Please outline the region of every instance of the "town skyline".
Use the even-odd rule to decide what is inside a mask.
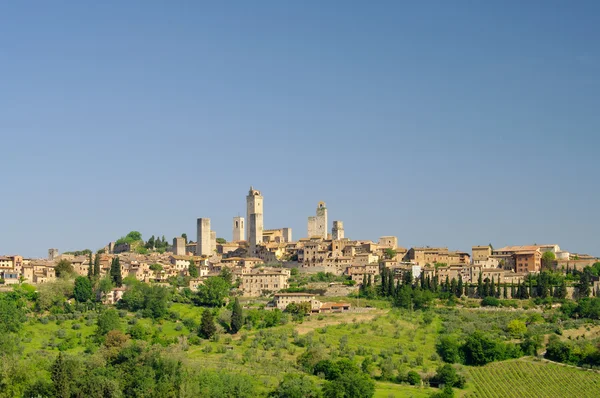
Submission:
[[[50,244],[47,248],[38,249],[34,250],[41,254],[31,255],[26,252],[14,253],[6,249],[3,254],[17,254],[33,258],[45,258],[49,247],[58,248],[60,252],[68,252],[89,249],[94,252],[105,247],[109,242],[113,242],[131,231],[140,231],[145,241],[152,236],[160,237],[165,236],[169,243],[173,238],[178,237],[185,233],[189,242],[197,242],[196,220],[203,219],[210,219],[211,230],[215,232],[218,238],[222,238],[229,242],[234,241],[233,236],[232,224],[236,218],[242,217],[247,223],[247,214],[232,211],[230,219],[228,228],[221,228],[226,222],[210,217],[210,212],[201,217],[195,217],[192,227],[172,236],[159,232],[146,232],[136,228],[132,228],[116,233],[107,242],[96,243],[96,246],[91,245],[79,247],[64,247]],[[514,242],[510,241],[505,242],[479,241],[457,247],[441,242],[404,243],[402,237],[406,233],[401,230],[396,233],[380,233],[374,237],[364,237],[352,234],[352,228],[348,228],[346,221],[336,216],[335,208],[333,208],[325,227],[326,233],[331,235],[334,221],[342,221],[346,237],[352,240],[369,241],[377,242],[381,236],[398,236],[398,245],[406,248],[417,247],[446,247],[451,250],[467,251],[473,246],[490,244],[496,247],[525,245],[556,244],[567,246],[560,242],[535,240]],[[314,215],[309,213],[302,216],[306,219],[303,226],[298,222],[296,228],[291,227],[284,222],[267,222],[264,226],[263,230],[270,230],[278,228],[291,228],[293,235],[292,241],[297,241],[302,238],[309,238],[306,218]],[[263,195],[265,202],[263,215],[269,221],[269,198]],[[594,250],[571,250],[575,253],[587,254],[595,256]],[[322,202],[325,206],[326,201],[320,201],[313,206],[313,213]],[[167,230],[172,231],[175,227],[169,226]],[[327,204],[326,207],[328,211],[332,208]],[[249,240],[247,234],[245,240]],[[251,184],[250,189],[254,189]]]
[[[194,4],[179,8],[165,4],[100,4],[91,13],[85,4],[0,4],[1,47],[6,58],[0,108],[0,132],[5,150],[0,169],[10,193],[3,195],[0,216],[7,229],[0,230],[0,250],[43,257],[48,246],[69,249],[94,246],[135,229],[146,235],[193,233],[196,218],[209,213],[215,230],[227,237],[231,216],[245,214],[243,196],[251,183],[266,194],[265,225],[287,224],[296,231],[304,230],[305,217],[321,199],[329,204],[331,218],[344,220],[348,236],[375,240],[381,234],[398,236],[404,246],[427,244],[463,248],[479,243],[557,242],[572,250],[600,254],[597,227],[600,223],[597,149],[600,145],[600,89],[597,17],[600,5],[596,2],[544,5],[535,3],[429,4],[390,2],[381,7],[333,2],[318,7],[292,3],[227,6]]]

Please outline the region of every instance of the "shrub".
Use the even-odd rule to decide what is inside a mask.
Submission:
[[[409,371],[406,378],[407,382],[411,385],[420,385],[421,383],[421,376],[415,371]]]
[[[485,297],[481,302],[481,305],[484,306],[489,306],[496,307],[500,306],[500,300],[494,297],[490,296],[487,296],[489,297]]]
[[[78,323],[74,323],[71,328],[74,330],[78,330],[81,329],[81,325]]]

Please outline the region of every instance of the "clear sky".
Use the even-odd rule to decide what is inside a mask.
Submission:
[[[132,230],[173,238],[185,232],[195,240],[196,217],[210,217],[217,235],[231,240],[232,216],[245,215],[245,197],[251,184],[264,193],[265,228],[293,227],[294,239],[306,236],[306,220],[321,199],[327,203],[330,221],[343,220],[348,238],[376,240],[381,235],[397,235],[401,246],[442,245],[468,251],[472,245],[492,243],[497,247],[508,244],[557,243],[565,250],[600,255],[600,162],[600,1],[269,1],[216,2],[184,1],[0,1],[0,174],[3,191],[0,197],[0,253],[44,257],[51,246],[63,251],[87,248],[97,249]]]

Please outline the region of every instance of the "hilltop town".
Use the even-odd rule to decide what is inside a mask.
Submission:
[[[298,300],[304,300],[303,289],[289,282],[293,274],[325,274],[331,282],[323,286],[325,290],[332,289],[336,295],[353,293],[369,280],[376,281],[385,269],[397,280],[409,271],[414,279],[436,280],[439,284],[447,280],[462,285],[467,296],[474,292],[468,288],[482,279],[497,284],[520,285],[529,274],[537,274],[543,270],[565,273],[581,270],[598,262],[597,258],[584,254],[571,253],[561,249],[558,244],[531,244],[495,248],[491,245],[473,245],[470,251],[450,250],[446,247],[401,247],[396,236],[381,236],[377,242],[351,239],[345,236],[343,220],[334,220],[329,230],[328,211],[325,202],[318,202],[315,216],[308,216],[306,237],[293,241],[291,228],[265,229],[263,223],[263,195],[251,186],[246,198],[247,218],[237,216],[232,219],[232,237],[230,241],[217,237],[216,231],[212,230],[210,218],[197,218],[197,241],[188,241],[187,236],[175,237],[170,244],[160,238],[143,241],[140,234],[135,231],[115,242],[111,242],[94,254],[90,250],[60,254],[57,249],[49,249],[47,259],[31,259],[16,255],[0,256],[0,283],[7,286],[20,283],[41,284],[55,280],[57,276],[56,267],[62,261],[70,264],[77,275],[88,276],[96,263],[100,276],[107,275],[117,257],[124,277],[132,277],[141,282],[169,284],[176,280],[179,287],[189,287],[193,292],[209,277],[218,275],[225,269],[229,270],[238,282],[238,295],[245,297],[272,296],[278,292],[277,298],[298,295]],[[115,287],[111,292],[104,292],[103,301],[113,303],[119,300],[125,288]],[[568,297],[574,297],[576,287],[568,287]],[[594,292],[598,287],[598,281],[594,281]]]

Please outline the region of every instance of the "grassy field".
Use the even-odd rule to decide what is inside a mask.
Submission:
[[[191,318],[199,322],[203,309],[195,306],[175,303],[169,307],[178,316],[156,322],[121,311],[121,329],[126,332],[134,324],[143,325],[148,332],[147,341],[168,346],[171,353],[180,357],[187,366],[250,375],[260,393],[266,394],[276,386],[284,373],[300,373],[298,359],[310,345],[317,347],[325,356],[335,360],[345,355],[359,365],[367,358],[372,358],[371,374],[376,380],[376,397],[427,397],[439,389],[380,381],[393,380],[413,369],[423,376],[432,376],[442,363],[435,351],[435,343],[444,324],[451,323],[456,330],[480,330],[493,335],[501,335],[505,324],[512,318],[532,319],[529,311],[498,311],[448,310],[444,322],[439,314],[426,317],[420,312],[390,309],[381,304],[364,311],[312,316],[300,323],[289,322],[283,325],[265,329],[243,329],[236,335],[221,334],[217,338],[192,344],[190,338],[195,335],[195,330],[189,330],[181,320]],[[483,398],[506,397],[600,397],[600,374],[551,363],[522,359],[494,363],[481,367],[462,367],[461,373],[467,376],[467,390],[454,390],[457,397]],[[94,347],[92,343],[96,329],[96,313],[79,314],[76,319],[55,318],[40,320],[33,318],[25,324],[23,339],[26,356],[40,353],[57,354],[59,349],[75,355]],[[600,327],[587,325],[572,329],[570,337],[586,333],[591,338],[596,336]],[[323,380],[315,376],[310,376],[320,385]]]
[[[523,359],[492,363],[482,367],[465,368],[469,373],[468,392],[465,396],[471,398],[519,398],[523,397],[552,398],[560,397],[595,398],[600,396],[600,373],[578,369],[557,364],[523,358]]]

